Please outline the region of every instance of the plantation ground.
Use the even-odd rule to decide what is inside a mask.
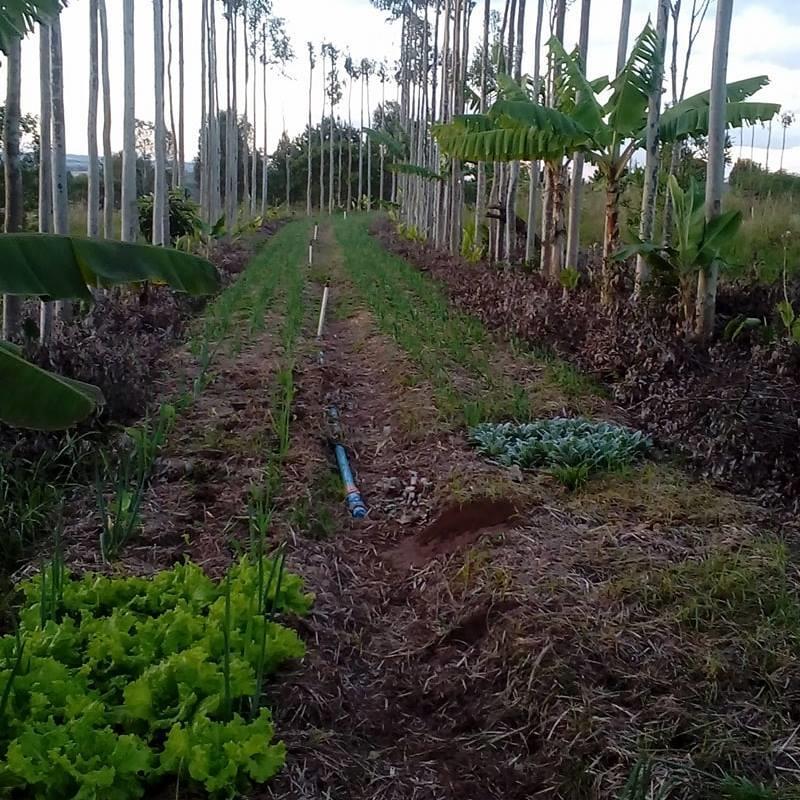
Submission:
[[[579,492],[569,492],[549,476],[496,468],[477,456],[467,441],[466,427],[484,420],[531,419],[569,412],[626,422],[587,380],[559,361],[542,362],[520,348],[497,342],[477,321],[454,310],[431,279],[383,249],[369,234],[367,217],[323,222],[311,270],[303,266],[311,225],[296,221],[279,232],[233,286],[209,310],[191,348],[175,354],[164,380],[164,398],[197,379],[198,354],[207,364],[207,383],[172,432],[145,500],[143,533],[123,550],[119,567],[146,574],[189,556],[216,575],[247,542],[257,491],[266,490],[273,501],[270,540],[287,542],[290,569],[302,575],[318,599],[309,618],[295,623],[307,644],[307,657],[268,688],[278,736],[288,745],[287,768],[273,783],[249,793],[252,798],[436,799],[451,798],[616,798],[642,755],[652,759],[654,787],[668,787],[668,798],[800,798],[800,613],[797,530],[744,501],[687,477],[662,454],[642,466],[593,480]],[[371,513],[364,522],[348,520],[330,458],[326,411],[333,402],[339,407],[354,468]],[[85,500],[75,499],[78,522],[66,531],[69,559],[77,568],[98,568],[97,525]],[[322,285],[328,281],[333,297],[323,341],[314,338]],[[727,779],[754,784],[749,795],[720,788]]]

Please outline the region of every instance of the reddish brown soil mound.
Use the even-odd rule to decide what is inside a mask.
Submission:
[[[467,503],[450,506],[444,510],[434,522],[415,536],[405,539],[393,554],[392,561],[399,567],[419,566],[439,556],[456,552],[476,541],[484,532],[508,521],[518,513],[515,506],[509,499],[478,499]]]

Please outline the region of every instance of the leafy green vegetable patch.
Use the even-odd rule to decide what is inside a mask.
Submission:
[[[151,578],[112,578],[90,574],[77,581],[51,567],[23,587],[25,599],[17,635],[0,638],[0,795],[51,800],[124,800],[143,797],[150,786],[171,779],[203,789],[212,796],[228,798],[251,783],[264,783],[281,769],[285,755],[284,744],[275,741],[269,710],[261,707],[262,681],[288,660],[303,657],[305,647],[294,631],[274,621],[276,612],[307,613],[312,602],[299,577],[283,571],[282,559],[257,561],[244,557],[220,583],[209,579],[196,564],[182,564]]]
[[[610,423],[594,422],[580,418],[555,418],[522,424],[510,423],[485,423],[470,429],[470,439],[480,453],[495,463],[509,467],[515,465],[523,469],[548,468],[566,483],[576,485],[586,479],[593,473],[621,468],[645,454],[651,447],[651,440],[643,433]]]

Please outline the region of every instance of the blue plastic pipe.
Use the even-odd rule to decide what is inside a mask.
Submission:
[[[352,473],[345,449],[342,444],[335,444],[335,454],[340,473],[344,486],[347,506],[354,519],[363,519],[367,514],[367,508],[354,481]]]

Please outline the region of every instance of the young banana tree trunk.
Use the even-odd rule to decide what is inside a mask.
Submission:
[[[661,111],[661,99],[664,70],[664,60],[666,49],[667,28],[670,10],[670,0],[659,0],[656,27],[658,46],[658,61],[656,65],[657,79],[649,99],[646,139],[646,160],[639,234],[639,240],[647,242],[652,240],[657,197],[660,156],[659,127]],[[635,276],[635,297],[640,297],[643,289],[650,279],[650,269],[647,261],[641,255],[637,257]]]
[[[619,270],[613,257],[619,248],[620,237],[619,222],[619,207],[621,192],[620,180],[614,168],[606,176],[605,222],[601,290],[601,304],[605,307],[610,307],[613,303],[618,283]]]
[[[163,0],[153,0],[154,48],[154,82],[155,116],[154,149],[155,165],[153,207],[153,229],[152,244],[160,246],[167,244],[168,238],[167,221],[168,217],[166,161],[166,138],[164,76],[164,45]]]
[[[111,141],[112,114],[111,107],[111,95],[109,65],[109,46],[107,16],[105,0],[98,0],[98,14],[101,42],[101,69],[103,96],[103,129],[102,133],[103,149],[103,237],[107,239],[114,239],[114,223],[113,219],[115,198],[113,155]]]
[[[98,0],[90,0],[89,11],[89,96],[87,124],[88,166],[87,199],[87,235],[91,238],[98,238],[100,230],[99,220],[100,212],[100,185],[97,132],[99,87]]]
[[[4,231],[9,234],[22,230],[24,223],[23,189],[20,156],[21,94],[21,43],[19,38],[14,38],[9,43],[6,62],[6,98],[3,125],[3,156],[5,187],[5,208]],[[19,297],[12,295],[4,295],[2,338],[8,340],[16,337],[19,333],[21,302]]]
[[[40,24],[39,29],[40,106],[40,154],[38,204],[39,233],[51,233],[53,229],[52,176],[52,112],[50,60],[50,27],[46,24]],[[49,341],[52,335],[54,304],[50,302],[40,302],[40,321],[39,326],[40,340],[44,345]]]
[[[56,15],[51,24],[51,86],[52,114],[52,150],[53,154],[52,189],[54,212],[54,233],[65,235],[69,234],[66,156],[63,77],[63,61],[60,17]],[[67,322],[72,319],[72,302],[68,301],[56,301],[55,313],[62,321]]]
[[[139,227],[138,220],[136,177],[135,116],[135,77],[134,0],[123,0],[123,40],[124,84],[123,143],[121,202],[122,230],[121,240],[128,242],[136,242]]]
[[[709,102],[709,120],[706,192],[706,217],[709,222],[721,213],[724,178],[726,126],[726,85],[730,34],[733,11],[733,0],[718,0],[715,37],[712,66],[712,79]],[[719,264],[715,261],[699,273],[697,296],[697,322],[696,333],[701,340],[706,341],[712,336],[715,322],[716,299]]]
[[[581,207],[581,201],[583,186],[584,155],[577,151],[573,156],[572,163],[572,177],[570,191],[567,239],[566,266],[574,269],[578,266]],[[591,0],[582,0],[580,24],[579,49],[582,70],[585,74],[587,61],[589,34],[589,26],[591,7]]]

